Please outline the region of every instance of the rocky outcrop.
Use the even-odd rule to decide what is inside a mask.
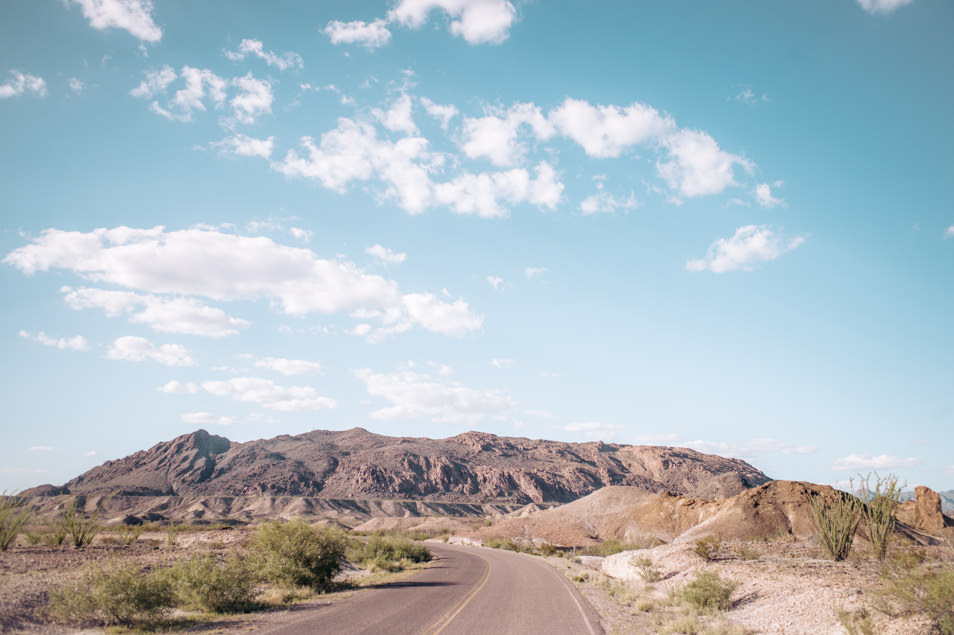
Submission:
[[[563,442],[502,437],[475,431],[444,439],[386,437],[355,428],[343,431],[317,431],[238,444],[200,430],[97,467],[68,482],[58,493],[164,496],[301,496],[334,499],[406,499],[460,503],[550,504],[573,501],[606,486],[630,486],[649,493],[669,492],[713,498],[731,496],[770,480],[767,476],[747,463],[682,448]]]
[[[781,537],[808,538],[817,534],[810,501],[818,496],[829,504],[850,495],[829,486],[797,481],[776,480],[746,490],[733,497],[714,499],[680,496],[670,493],[651,495],[637,488],[607,487],[569,504],[519,517],[511,517],[475,533],[476,538],[510,537],[514,539],[544,541],[563,546],[583,546],[610,539],[641,543],[656,541],[685,542],[712,535],[727,539],[775,539]],[[917,490],[917,501],[903,503],[897,511],[899,535],[922,544],[936,544],[934,537],[954,538],[954,520],[942,514],[937,494],[920,486]]]

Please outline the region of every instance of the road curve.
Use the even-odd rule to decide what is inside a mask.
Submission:
[[[573,585],[549,565],[524,555],[498,550],[428,543],[436,561],[428,568],[407,578],[357,592],[352,596],[327,604],[304,605],[253,631],[258,635],[310,635],[314,633],[413,635],[460,635],[465,634],[526,635],[538,633],[549,635],[597,635],[602,633],[598,618]]]

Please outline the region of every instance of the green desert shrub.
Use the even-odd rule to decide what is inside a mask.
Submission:
[[[25,524],[32,515],[32,509],[26,506],[26,500],[20,497],[9,496],[4,493],[0,495],[0,551],[6,551],[16,538]]]
[[[145,524],[133,525],[121,524],[117,530],[120,535],[120,540],[124,546],[129,546],[138,540],[139,536],[145,531]]]
[[[250,538],[247,551],[250,568],[262,579],[285,587],[304,586],[320,589],[325,588],[340,568],[340,561],[347,545],[347,538],[341,531],[329,528],[315,528],[300,520],[270,522],[258,527]]]
[[[180,608],[218,613],[244,612],[251,604],[256,594],[256,582],[245,563],[235,553],[223,560],[212,553],[183,560],[162,572],[173,588],[176,604]]]
[[[536,548],[540,555],[547,557],[555,555],[558,553],[557,547],[551,543],[547,542],[543,542]]]
[[[692,606],[705,610],[726,610],[732,607],[731,596],[737,586],[733,581],[724,580],[716,573],[709,571],[697,572],[695,579],[678,591],[678,598]]]
[[[630,559],[630,565],[634,567],[642,580],[648,583],[653,583],[661,580],[662,574],[656,566],[651,558],[647,557],[637,557],[635,556]]]
[[[610,556],[624,551],[637,550],[645,548],[643,544],[632,543],[613,539],[609,539],[595,545],[591,545],[582,551],[582,555],[595,556]]]
[[[821,496],[811,496],[810,502],[819,540],[827,553],[833,560],[838,561],[844,560],[849,554],[853,540],[862,516],[860,501],[853,496],[838,491],[838,498],[830,502],[826,502]]]
[[[78,581],[63,586],[50,592],[49,597],[51,612],[55,618],[65,621],[85,623],[131,625],[154,623],[162,619],[174,604],[174,598],[172,586],[167,578],[152,572],[144,572],[135,563],[115,568],[90,567],[85,570]]]
[[[67,528],[61,520],[49,520],[39,533],[39,538],[49,546],[60,546],[64,544],[67,536]]]
[[[939,568],[931,568],[922,565],[907,569],[893,568],[885,572],[886,585],[880,593],[885,605],[883,609],[887,614],[896,615],[923,614],[929,617],[937,630],[944,635],[954,635],[954,569],[949,565]]]
[[[839,610],[837,614],[839,622],[843,627],[848,635],[874,635],[876,631],[872,615],[864,607],[855,611]]]
[[[490,548],[506,550],[517,552],[521,550],[519,546],[515,541],[508,537],[503,537],[501,538],[492,538],[483,544],[485,546]]]
[[[397,571],[407,568],[410,564],[415,563],[428,562],[431,558],[431,554],[427,547],[406,538],[398,536],[373,536],[365,543],[355,541],[349,548],[347,552],[348,559],[372,570]]]
[[[82,548],[90,544],[102,528],[98,521],[98,517],[102,507],[98,505],[92,516],[86,517],[78,507],[75,498],[70,498],[64,508],[63,515],[60,521],[61,529],[76,548]]]
[[[896,525],[895,512],[900,502],[901,486],[896,476],[892,475],[882,478],[875,474],[873,487],[869,485],[870,475],[861,480],[861,497],[864,502],[863,513],[868,540],[878,559],[883,561]]]
[[[694,553],[707,562],[713,560],[721,547],[721,540],[719,537],[710,535],[695,541],[693,549]]]

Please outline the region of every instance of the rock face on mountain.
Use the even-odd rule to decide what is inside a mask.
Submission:
[[[305,496],[340,499],[405,499],[476,503],[559,503],[572,501],[608,485],[634,486],[651,493],[666,492],[710,498],[732,496],[771,479],[745,462],[679,448],[592,443],[574,443],[502,437],[475,431],[444,439],[386,437],[357,428],[343,431],[319,431],[240,443],[200,430],[91,469],[63,486],[69,493],[168,496]],[[27,494],[42,495],[42,486]]]

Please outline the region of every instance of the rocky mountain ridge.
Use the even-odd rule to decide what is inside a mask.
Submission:
[[[112,493],[122,496],[296,496],[364,500],[370,499],[440,501],[460,503],[566,503],[609,485],[635,486],[651,493],[663,492],[712,498],[732,496],[771,479],[744,461],[700,453],[684,448],[607,444],[600,442],[576,443],[504,437],[478,432],[468,432],[444,439],[390,437],[355,428],[342,431],[318,431],[239,443],[199,430],[91,469],[60,487],[46,485],[23,493],[29,495],[83,494],[88,495]]]

